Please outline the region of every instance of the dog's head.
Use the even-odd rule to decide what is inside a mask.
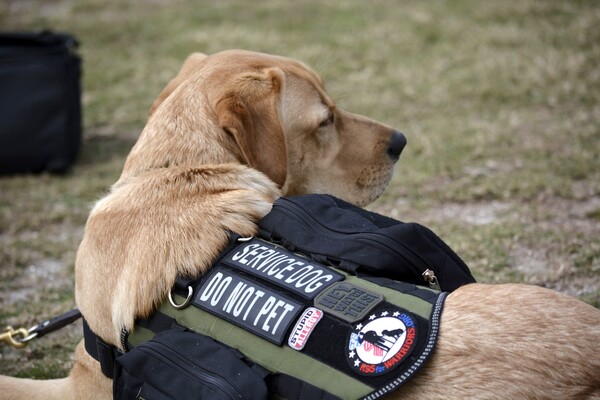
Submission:
[[[406,143],[404,136],[391,128],[370,119],[341,110],[326,93],[321,78],[302,63],[281,57],[245,51],[231,50],[208,56],[197,53],[189,57],[178,74],[166,87],[152,106],[147,126],[128,158],[122,177],[134,175],[148,169],[188,164],[211,164],[239,162],[261,171],[280,186],[284,194],[328,193],[361,206],[375,200],[384,190],[392,177],[393,167]]]

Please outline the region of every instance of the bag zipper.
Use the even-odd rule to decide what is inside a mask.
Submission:
[[[154,341],[151,346],[148,341],[135,348],[147,353],[154,353],[162,362],[176,366],[180,370],[185,373],[201,380],[202,382],[207,383],[226,395],[227,398],[234,400],[244,398],[228,380],[198,364],[192,360],[180,354],[177,349],[162,342]],[[168,356],[153,347],[161,347],[168,351]],[[192,369],[184,367],[190,364],[198,368]]]
[[[465,263],[452,248],[451,248],[439,237],[435,233],[425,226],[419,225],[419,230],[427,237],[432,241],[445,252],[464,273],[468,276],[472,277],[471,273],[468,267]]]
[[[367,241],[373,243],[378,247],[395,253],[408,262],[409,266],[427,282],[433,289],[440,290],[440,287],[434,272],[428,267],[426,262],[408,247],[397,241],[395,241],[382,234],[374,232],[366,233],[355,233],[343,232],[332,229],[328,226],[324,225],[303,209],[287,199],[282,198],[275,207],[280,206],[285,211],[292,214],[310,228],[314,228],[322,234],[339,240],[341,236],[347,237],[347,235],[351,235],[360,241]],[[418,265],[425,267],[420,269]]]

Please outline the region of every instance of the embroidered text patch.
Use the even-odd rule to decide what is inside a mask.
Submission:
[[[316,307],[323,309],[323,310],[348,322],[352,323],[364,318],[373,308],[383,300],[383,296],[366,290],[345,282],[338,282],[319,294],[314,302]]]
[[[342,275],[325,266],[314,261],[292,253],[283,248],[261,240],[254,238],[237,246],[222,259],[225,264],[243,270],[302,296],[308,299],[312,299],[322,290],[333,283],[345,279]]]
[[[322,311],[313,307],[309,307],[299,318],[288,340],[288,345],[293,349],[299,351],[303,349],[310,335],[323,315]]]
[[[218,266],[211,270],[210,274],[203,282],[192,303],[203,309],[219,316],[230,322],[242,327],[278,345],[282,344],[285,333],[303,307],[300,303],[240,276],[234,272]]]

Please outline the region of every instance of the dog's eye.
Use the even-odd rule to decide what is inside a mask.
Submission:
[[[335,118],[333,113],[330,113],[326,119],[322,121],[319,125],[319,127],[325,127],[335,122]]]

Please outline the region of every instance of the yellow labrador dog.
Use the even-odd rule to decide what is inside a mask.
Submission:
[[[193,54],[151,107],[148,123],[128,157],[122,174],[107,196],[100,200],[91,212],[76,260],[76,301],[92,330],[107,342],[119,347],[120,330],[133,328],[135,318],[148,316],[165,297],[178,275],[195,276],[205,271],[226,243],[229,230],[248,236],[255,233],[257,220],[269,211],[272,203],[280,194],[329,193],[361,206],[375,200],[386,187],[406,139],[398,132],[375,121],[340,110],[326,93],[321,78],[303,64],[285,58],[243,51],[228,51],[209,56]],[[600,398],[600,311],[580,301],[546,289],[523,285],[493,285],[473,284],[462,287],[448,297],[442,316],[439,343],[433,356],[419,375],[394,394],[392,398],[444,399],[449,398]],[[112,382],[101,374],[99,364],[86,353],[81,343],[75,353],[75,365],[69,377],[60,380],[38,381],[0,377],[0,394],[8,399],[110,399]]]

